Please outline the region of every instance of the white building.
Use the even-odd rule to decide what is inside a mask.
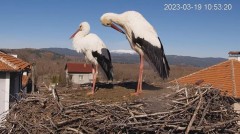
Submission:
[[[0,95],[1,93],[0,100],[0,118],[2,118],[6,112],[7,111],[9,110],[10,102],[12,102],[19,99],[18,92],[21,90],[26,86],[26,80],[27,82],[26,76],[23,76],[23,73],[29,71],[31,66],[30,65],[30,64],[20,59],[15,56],[9,55],[5,53],[0,51]]]
[[[240,51],[231,51],[227,54],[229,54],[229,59],[235,59],[239,61],[240,61]]]
[[[67,82],[70,82],[74,84],[82,84],[91,83],[92,81],[93,76],[92,71],[92,66],[91,64],[77,63],[67,63],[65,67],[66,74],[66,78]]]

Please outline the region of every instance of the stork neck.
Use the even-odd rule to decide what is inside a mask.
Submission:
[[[81,31],[77,33],[76,36],[78,37],[82,37],[86,36],[89,32],[85,31]]]

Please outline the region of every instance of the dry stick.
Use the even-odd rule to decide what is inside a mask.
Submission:
[[[51,129],[46,126],[42,124],[38,124],[41,126],[47,129],[49,132],[54,134],[54,133]]]
[[[83,134],[84,133],[76,129],[69,127],[66,128],[66,129],[71,131],[75,131],[74,132],[79,134]]]
[[[108,117],[109,119],[109,115],[106,116],[101,118],[95,119],[93,120],[98,121],[102,121],[107,119]]]
[[[81,120],[83,120],[83,118],[82,117],[78,117],[70,120],[60,122],[56,124],[57,127],[61,127],[74,122]]]
[[[185,134],[188,134],[190,130],[195,119],[200,107],[202,102],[202,95],[200,92],[200,99],[198,104],[191,119],[185,132]]]
[[[87,129],[87,127],[81,126],[81,129],[85,131],[87,133],[94,133],[95,130],[94,130],[90,128]],[[91,131],[88,130],[91,129]]]
[[[184,106],[185,107],[186,107],[191,104],[193,103],[208,92],[207,91],[206,89],[203,93],[199,93],[201,94],[194,99]],[[199,98],[199,96],[200,96],[200,97]]]
[[[17,121],[20,126],[29,134],[31,134],[26,127],[25,128],[23,124],[22,124],[18,121]]]
[[[160,112],[149,114],[138,115],[134,116],[134,118],[140,118],[152,116],[161,115],[165,114],[176,113],[181,111],[184,109],[177,109],[179,110],[174,110],[166,112]],[[133,117],[129,117],[129,119],[132,119]]]
[[[10,134],[15,126],[15,124],[13,124],[9,132],[8,133]]]
[[[56,130],[57,128],[57,127],[50,117],[48,117],[51,124]]]
[[[53,96],[57,103],[60,109],[61,112],[63,110],[63,106],[60,101],[59,96],[55,87],[54,89],[53,87],[52,92]]]
[[[133,117],[134,121],[134,122],[138,122],[131,110],[127,107],[129,113],[130,113],[132,119]]]
[[[95,102],[86,102],[88,103],[83,103],[70,106],[66,107],[66,109],[76,108],[82,106],[88,105],[93,103]]]
[[[170,94],[169,94],[164,97],[166,97],[173,96],[186,89],[187,88],[183,88],[178,90],[174,93]]]
[[[188,98],[188,93],[186,88],[185,90],[186,98]],[[186,101],[188,104],[188,99]]]
[[[112,106],[115,106],[125,111],[129,110],[127,109],[126,109],[116,104]]]
[[[177,104],[186,105],[186,103],[181,102],[174,100],[172,100],[172,102]]]
[[[47,101],[47,99],[45,98],[41,98],[34,97],[30,98],[24,99],[25,102],[39,102],[42,107],[45,107],[45,105]]]
[[[229,129],[224,129],[224,131],[228,133],[237,134],[237,132],[233,130]]]
[[[55,85],[51,85],[47,86],[44,82],[45,87],[50,90],[52,90],[52,93],[53,97],[56,101],[60,109],[61,112],[63,110],[63,106],[60,101],[59,96],[56,89]]]
[[[143,104],[136,104],[134,105],[128,106],[132,108],[133,106],[133,108],[136,107],[137,108],[143,106]]]
[[[136,125],[145,124],[154,125],[154,123],[163,123],[159,125],[166,125],[166,123],[170,123],[171,121],[171,123],[182,122],[180,123],[187,121],[185,119],[175,120],[161,120],[162,118],[158,119],[152,120],[148,120],[140,122],[133,123],[129,123],[123,124],[127,126],[132,125]],[[165,117],[167,117],[166,115]],[[153,124],[150,124],[151,123]]]
[[[176,99],[176,101],[182,101],[187,99],[191,99],[198,96],[199,95],[192,95],[194,96],[185,97]]]
[[[203,128],[208,129],[210,129],[222,126],[223,125],[231,123],[236,121],[240,121],[240,117],[236,118],[235,118],[231,120],[225,121],[227,122],[222,122],[217,124],[213,124],[210,126],[203,126]]]
[[[198,126],[202,126],[201,125],[206,114],[209,106],[210,106],[210,103],[212,99],[210,99],[207,104],[204,110],[201,118],[199,122]]]

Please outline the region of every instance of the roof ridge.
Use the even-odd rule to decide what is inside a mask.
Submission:
[[[233,86],[232,89],[232,93],[235,98],[236,95],[236,87],[235,76],[235,72],[234,63],[232,59],[231,61],[231,77]]]
[[[19,70],[19,69],[21,70],[26,68],[30,65],[31,66],[29,63],[19,58],[18,58],[6,53],[4,53],[0,51],[0,61],[4,63],[10,67],[15,70]]]
[[[15,65],[10,62],[3,57],[0,57],[0,61],[6,64],[14,69],[18,69],[18,66]]]
[[[168,83],[174,82],[179,79],[182,79],[190,76],[201,72],[207,70],[216,66],[218,66],[227,62],[229,62],[234,59],[229,59],[231,60],[227,60],[225,61],[211,66],[200,70],[187,75],[171,81]]]

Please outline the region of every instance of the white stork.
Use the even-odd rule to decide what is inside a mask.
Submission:
[[[91,63],[93,67],[92,71],[93,75],[93,82],[92,91],[87,94],[89,95],[94,94],[95,90],[96,79],[98,72],[98,65],[100,65],[100,71],[103,71],[108,80],[113,80],[113,68],[111,60],[111,56],[108,49],[106,47],[104,43],[96,34],[90,33],[90,25],[86,22],[82,22],[77,30],[77,31],[69,38],[72,39],[73,44],[73,48],[78,52],[82,53],[85,55],[85,59],[86,61]]]
[[[136,51],[140,56],[140,65],[138,83],[136,91],[134,94],[137,95],[142,92],[142,86],[143,62],[143,58],[145,58],[150,64],[158,73],[163,79],[167,78],[169,75],[170,68],[164,52],[163,46],[159,37],[158,36],[156,31],[150,23],[139,13],[135,11],[127,11],[121,14],[109,13],[104,13],[100,19],[102,24],[105,26],[111,27],[120,32],[126,35],[126,37],[128,40],[130,44],[132,49]],[[123,29],[120,29],[117,25],[121,27]]]

